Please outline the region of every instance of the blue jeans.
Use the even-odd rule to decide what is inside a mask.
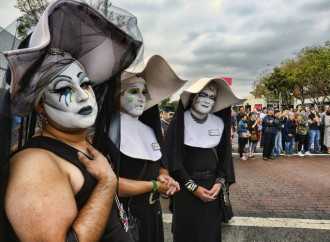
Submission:
[[[275,155],[274,154],[274,151],[276,151],[276,155],[279,156],[280,156],[281,152],[282,135],[282,134],[281,130],[279,133],[278,131],[275,137],[275,146],[272,151],[271,156]]]
[[[286,141],[285,146],[286,144],[286,149],[285,149],[287,154],[290,153],[294,152],[293,151],[293,148],[295,140],[295,137],[288,137],[289,141]]]
[[[320,134],[319,130],[310,130],[310,135],[309,140],[308,151],[312,150],[311,149],[311,146],[313,142],[314,139],[314,151],[319,151],[319,140]]]

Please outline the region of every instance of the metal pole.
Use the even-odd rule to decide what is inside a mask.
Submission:
[[[108,12],[108,0],[105,0],[104,3],[104,14],[107,18]]]

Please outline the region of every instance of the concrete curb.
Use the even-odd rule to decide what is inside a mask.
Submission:
[[[283,218],[271,218],[249,217],[239,217],[235,216],[230,220],[228,224],[224,223],[221,225],[226,226],[235,226],[256,227],[279,228],[292,228],[307,229],[330,230],[330,220],[323,220],[305,219]],[[163,223],[172,223],[172,214],[163,214]]]

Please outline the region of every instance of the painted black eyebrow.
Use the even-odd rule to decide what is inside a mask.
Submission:
[[[62,81],[66,81],[70,83],[72,83],[72,78],[69,76],[63,75],[59,75],[61,76],[58,76],[52,81],[53,85],[53,89],[56,89],[57,84]]]

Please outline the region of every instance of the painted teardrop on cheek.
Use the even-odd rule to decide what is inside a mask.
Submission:
[[[72,91],[68,91],[70,92],[67,92],[63,95],[65,95],[65,103],[67,107],[69,106],[68,103],[67,99],[69,95],[69,100],[72,104],[72,96],[73,92]],[[59,97],[59,102],[61,102],[61,97],[62,99],[63,94],[60,94]]]
[[[91,96],[88,94],[92,94],[91,95],[94,99],[94,94],[92,90],[88,87],[84,88],[83,89],[88,96]]]

